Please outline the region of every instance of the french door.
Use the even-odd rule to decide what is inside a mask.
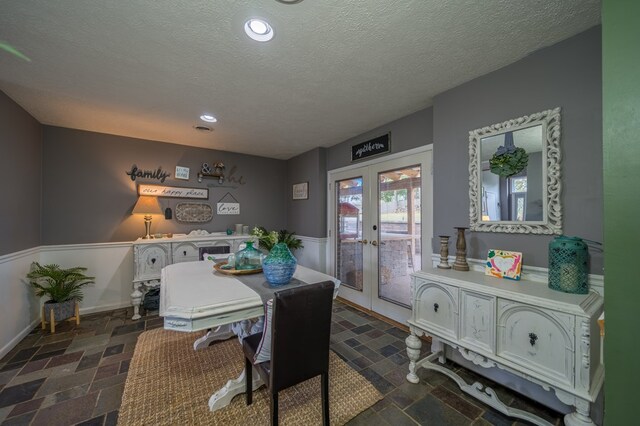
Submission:
[[[432,185],[431,166],[431,150],[425,148],[411,154],[356,167],[329,172],[329,230],[331,249],[331,271],[342,282],[339,295],[344,298],[365,308],[402,323],[410,317],[410,274],[431,262]]]

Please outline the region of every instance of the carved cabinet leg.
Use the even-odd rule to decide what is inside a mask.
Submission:
[[[444,344],[439,340],[432,336],[431,351],[433,353],[439,353],[438,360],[441,364],[445,364],[447,360],[446,355]]]
[[[566,426],[595,426],[595,424],[590,417],[590,403],[586,401],[582,400],[576,399],[575,407],[576,411],[572,413],[567,414],[564,418],[564,422]]]
[[[134,314],[132,317],[133,321],[141,318],[139,311],[142,300],[143,294],[140,289],[141,285],[140,283],[134,283],[134,289],[131,295],[131,301],[134,308]]]
[[[409,372],[406,377],[409,382],[414,383],[419,383],[419,378],[416,374],[416,362],[418,361],[422,344],[421,340],[415,334],[414,330],[411,330],[411,334],[406,338],[405,342],[407,346],[407,354],[410,360],[409,367]]]

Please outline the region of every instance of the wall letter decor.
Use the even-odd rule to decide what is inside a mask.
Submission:
[[[164,183],[165,179],[170,176],[170,173],[163,171],[161,166],[158,167],[157,170],[146,170],[138,169],[137,165],[133,163],[131,170],[126,172],[127,175],[129,175],[132,181],[135,181],[137,177],[143,178],[158,179],[162,183]]]

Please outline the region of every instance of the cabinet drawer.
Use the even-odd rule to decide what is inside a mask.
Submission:
[[[458,321],[458,288],[439,283],[418,279],[416,279],[413,312],[413,320],[418,324],[424,327],[427,331],[435,333],[438,336],[451,339],[457,339]]]
[[[160,278],[161,269],[171,263],[169,247],[169,244],[145,244],[135,246],[136,253],[135,254],[136,264],[135,279],[140,280],[155,279]]]
[[[495,352],[495,314],[496,298],[492,296],[481,294],[466,290],[461,290],[460,305],[461,303],[460,316],[460,341],[471,348],[478,349],[491,353]]]
[[[499,299],[498,304],[498,346],[497,355],[516,363],[532,371],[537,375],[542,375],[559,383],[572,386],[574,381],[574,339],[575,317],[569,314],[540,308],[507,300]]]

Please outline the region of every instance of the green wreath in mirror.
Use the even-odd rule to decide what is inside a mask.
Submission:
[[[490,171],[495,174],[506,178],[516,175],[526,168],[528,163],[528,155],[524,148],[512,146],[508,147],[500,146],[490,160]]]

